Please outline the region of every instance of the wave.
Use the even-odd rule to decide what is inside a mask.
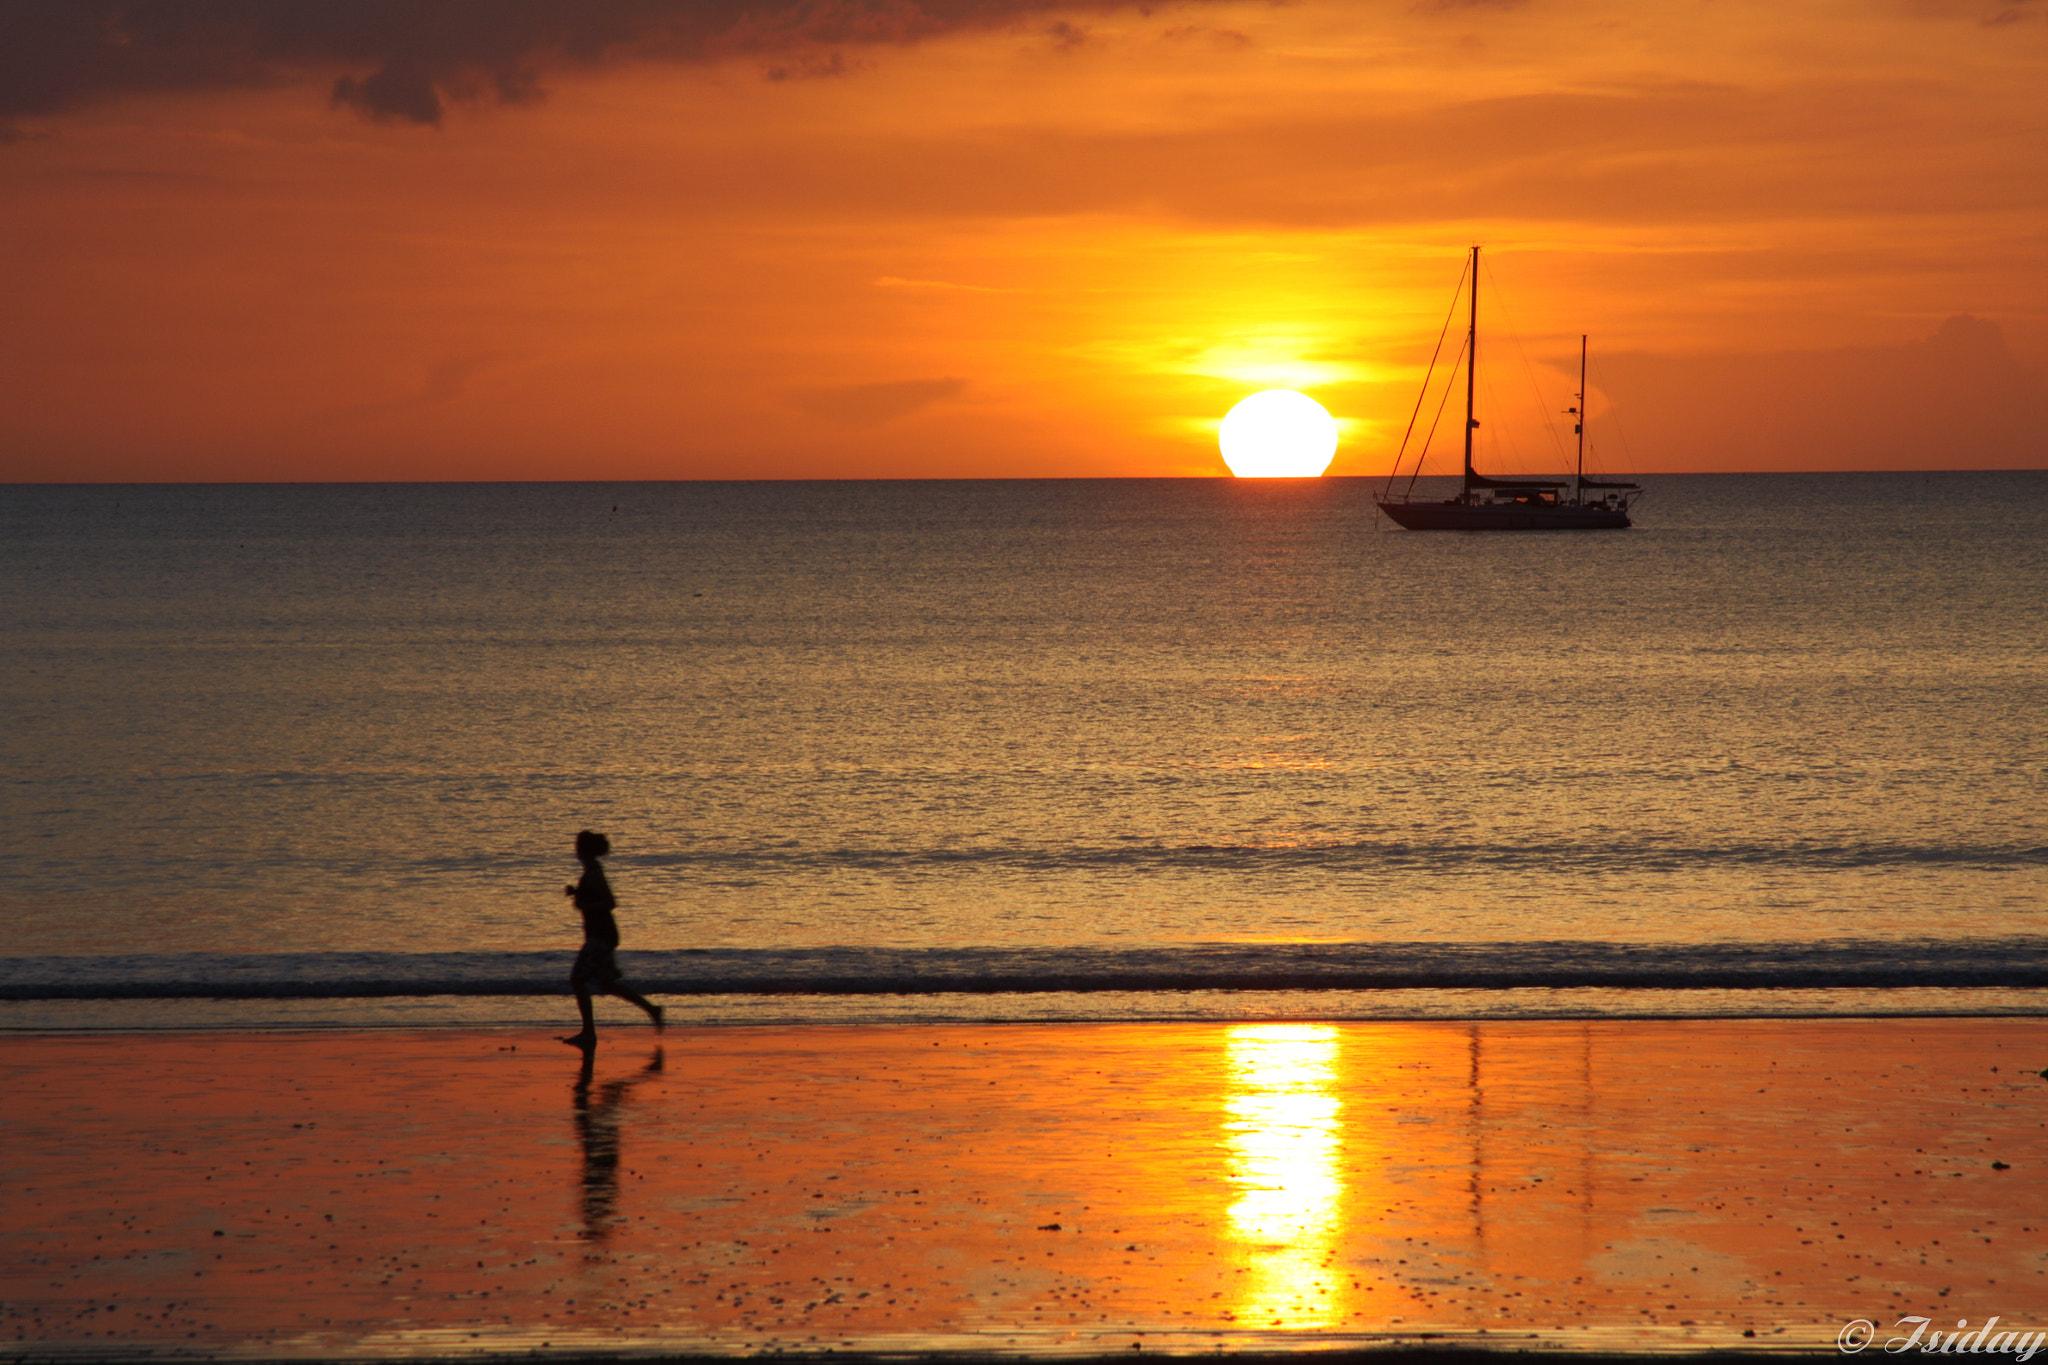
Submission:
[[[2048,845],[2021,843],[1992,844],[1794,841],[1695,845],[1638,838],[1623,842],[1536,841],[1513,843],[1422,841],[1301,842],[1271,845],[1215,844],[1053,848],[972,846],[945,848],[761,848],[625,855],[614,859],[616,866],[749,874],[828,870],[901,871],[976,865],[1039,874],[1075,871],[1278,873],[1356,869],[1491,873],[1516,870],[1649,871],[1774,867],[1808,870],[1855,870],[1920,866],[2001,869],[2048,866]]]
[[[1246,991],[1571,988],[1640,989],[2028,988],[2048,986],[2048,937],[1963,942],[1846,940],[1669,945],[1601,942],[1222,944],[1062,947],[701,949],[621,952],[621,963],[636,986],[647,992],[686,995],[933,995],[959,993]],[[524,996],[566,994],[570,952],[187,954],[0,958],[0,1000],[181,999],[338,999],[407,996]]]

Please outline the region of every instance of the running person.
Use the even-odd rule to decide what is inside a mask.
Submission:
[[[664,1011],[627,987],[614,958],[620,935],[613,912],[617,904],[600,861],[611,852],[607,836],[584,829],[575,838],[575,853],[584,870],[578,883],[564,888],[565,895],[572,898],[583,919],[584,941],[572,968],[571,983],[576,996],[582,1023],[581,1033],[560,1040],[589,1052],[595,1049],[597,1038],[592,995],[605,992],[637,1006],[646,1013],[658,1031],[663,1027]]]

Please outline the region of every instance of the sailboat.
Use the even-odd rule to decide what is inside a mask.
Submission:
[[[1637,483],[1589,480],[1584,473],[1585,440],[1586,338],[1582,336],[1579,394],[1573,409],[1578,449],[1575,477],[1571,480],[1506,480],[1480,474],[1473,468],[1473,433],[1479,425],[1474,415],[1477,365],[1479,246],[1471,247],[1468,328],[1465,344],[1466,408],[1462,490],[1455,498],[1419,501],[1412,496],[1415,478],[1420,472],[1420,456],[1406,492],[1397,497],[1391,490],[1398,468],[1389,477],[1388,490],[1375,500],[1380,510],[1401,527],[1414,530],[1566,530],[1625,529],[1632,525],[1628,512],[1641,490]]]

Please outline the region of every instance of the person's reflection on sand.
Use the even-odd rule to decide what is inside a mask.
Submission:
[[[573,1091],[574,1120],[583,1156],[581,1204],[584,1240],[600,1244],[607,1239],[616,1219],[622,1111],[633,1089],[664,1069],[666,1055],[658,1047],[639,1072],[594,1087],[595,1051],[585,1051]]]

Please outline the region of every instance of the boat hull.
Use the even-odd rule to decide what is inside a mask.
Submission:
[[[1379,509],[1400,526],[1414,530],[1485,530],[1518,531],[1625,529],[1632,525],[1625,509],[1611,507],[1474,504],[1451,502],[1415,502],[1378,500]]]

